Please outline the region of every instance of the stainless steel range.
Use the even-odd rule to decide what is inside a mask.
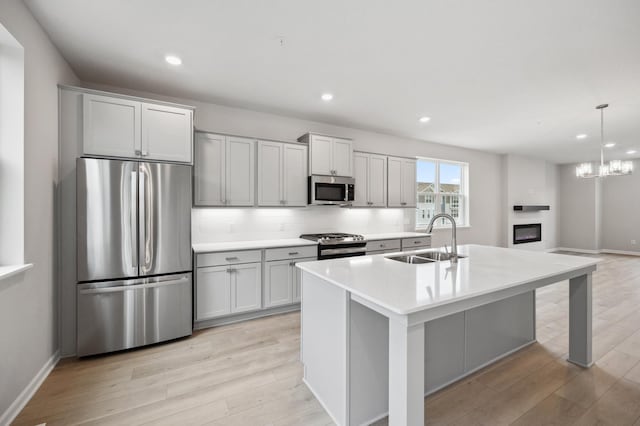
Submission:
[[[366,240],[362,235],[341,233],[326,233],[324,234],[302,234],[300,238],[318,242],[318,260],[366,255]]]

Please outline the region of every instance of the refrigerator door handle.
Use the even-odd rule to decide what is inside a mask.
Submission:
[[[138,284],[132,285],[121,285],[110,287],[88,288],[78,290],[80,294],[99,294],[119,292],[133,290],[155,288],[173,285],[181,284],[190,280],[188,276],[183,277],[178,279],[174,279],[162,281]]]
[[[149,270],[149,266],[148,264],[150,259],[149,252],[149,246],[148,235],[149,231],[148,226],[149,221],[148,218],[149,210],[147,204],[148,196],[146,188],[148,179],[147,170],[144,164],[140,162],[139,167],[139,201],[140,229],[139,233],[140,255],[140,274],[145,275]]]
[[[130,214],[130,222],[131,230],[130,237],[131,241],[132,263],[132,267],[137,270],[138,264],[138,241],[137,210],[135,207],[137,203],[137,177],[138,173],[135,171],[131,171],[131,187],[130,189],[131,193],[129,210]]]

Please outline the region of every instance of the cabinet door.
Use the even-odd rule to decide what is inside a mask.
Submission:
[[[194,184],[194,204],[198,206],[215,206],[224,205],[225,199],[225,182],[226,178],[225,167],[225,136],[206,133],[196,133],[195,149]]]
[[[265,307],[270,307],[289,304],[292,303],[293,297],[292,281],[293,277],[292,269],[293,261],[289,260],[265,262],[265,269],[264,286],[265,296],[264,294]]]
[[[226,266],[198,268],[196,275],[196,291],[195,295],[196,315],[196,320],[203,320],[229,314],[231,313],[231,275]]]
[[[353,154],[352,141],[338,138],[334,138],[333,141],[332,153],[333,161],[333,169],[336,175],[349,177],[353,176]]]
[[[260,309],[262,305],[261,296],[261,263],[235,265],[230,267],[231,273],[231,312],[236,313]]]
[[[284,197],[285,204],[288,206],[306,206],[308,203],[308,150],[307,146],[303,145],[284,144],[284,151],[283,155],[284,159],[283,175]]]
[[[157,160],[192,163],[192,136],[193,132],[192,121],[192,111],[187,109],[143,103],[142,108],[142,157]]]
[[[258,190],[258,206],[280,206],[284,204],[282,176],[283,168],[283,150],[284,148],[282,143],[265,141],[258,141],[258,176],[257,180]]]
[[[388,171],[387,184],[388,182],[387,193],[388,207],[402,207],[401,203],[402,201],[402,163],[403,159],[395,157],[388,157]]]
[[[402,168],[402,196],[401,205],[404,207],[416,207],[417,200],[416,189],[416,160],[407,159],[403,159]]]
[[[332,138],[323,136],[311,135],[310,141],[311,157],[310,155],[311,163],[311,167],[310,174],[317,175],[333,175],[332,171],[334,170],[332,162],[333,152],[333,142]]]
[[[88,155],[133,158],[139,157],[141,152],[141,102],[90,94],[83,94],[83,154]]]
[[[368,199],[371,206],[380,207],[386,206],[387,196],[387,157],[385,156],[372,154],[369,156],[368,171],[368,175],[367,179],[368,183]]]
[[[369,184],[369,155],[367,154],[356,152],[354,155],[354,168],[355,190],[353,206],[366,207],[370,205],[369,192],[368,188]]]
[[[254,205],[255,197],[254,173],[255,165],[255,140],[244,138],[227,136],[226,149],[226,205],[241,206],[250,206]]]
[[[301,288],[302,272],[299,268],[295,267],[295,263],[298,262],[315,261],[318,259],[315,257],[311,258],[297,259],[293,264],[292,269],[293,282],[292,286],[293,290],[293,302],[301,302]]]

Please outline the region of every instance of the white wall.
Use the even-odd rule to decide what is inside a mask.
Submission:
[[[56,261],[55,214],[55,202],[54,197],[57,178],[58,143],[58,101],[56,85],[60,82],[75,85],[78,80],[21,0],[3,0],[0,4],[0,22],[17,40],[23,47],[25,56],[24,153],[25,170],[24,183],[24,262],[33,263],[34,267],[25,273],[12,279],[0,281],[0,416],[2,416],[39,371],[55,355],[58,348],[57,304],[55,272]]]
[[[504,183],[505,187],[504,194],[505,230],[504,234],[506,238],[504,242],[507,247],[531,250],[547,250],[557,247],[557,237],[558,197],[556,189],[558,178],[556,165],[543,160],[509,154],[504,156],[503,163]],[[513,224],[542,223],[542,241],[515,245],[513,243]],[[550,205],[550,211],[522,212],[516,212],[512,209],[514,205]]]
[[[558,189],[560,201],[560,214],[558,224],[559,228],[558,237],[558,246],[564,248],[570,248],[584,250],[599,250],[600,246],[599,242],[600,212],[599,194],[601,189],[599,179],[581,179],[576,177],[574,164],[560,165],[558,174],[559,178]]]
[[[640,252],[640,197],[637,192],[640,185],[640,160],[636,159],[634,163],[634,174],[625,176],[613,176],[602,179],[579,179],[575,177],[575,164],[562,165],[561,189],[563,196],[561,247],[589,250],[608,250],[630,252]]]

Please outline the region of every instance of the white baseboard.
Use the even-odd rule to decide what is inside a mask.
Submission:
[[[13,422],[21,411],[33,396],[56,365],[60,358],[59,351],[56,351],[43,366],[9,407],[0,417],[0,426],[6,426]]]
[[[640,251],[630,251],[622,250],[606,249],[592,250],[572,248],[559,247],[552,250],[559,251],[565,251],[581,253],[592,254],[615,254],[636,256],[640,256]]]
[[[600,254],[602,250],[597,250],[581,249],[575,248],[559,247],[554,250],[561,251],[566,251],[579,253],[592,254]]]
[[[636,256],[640,256],[640,252],[634,251],[617,250],[609,249],[603,249],[602,248],[601,253],[616,254],[627,255]]]

